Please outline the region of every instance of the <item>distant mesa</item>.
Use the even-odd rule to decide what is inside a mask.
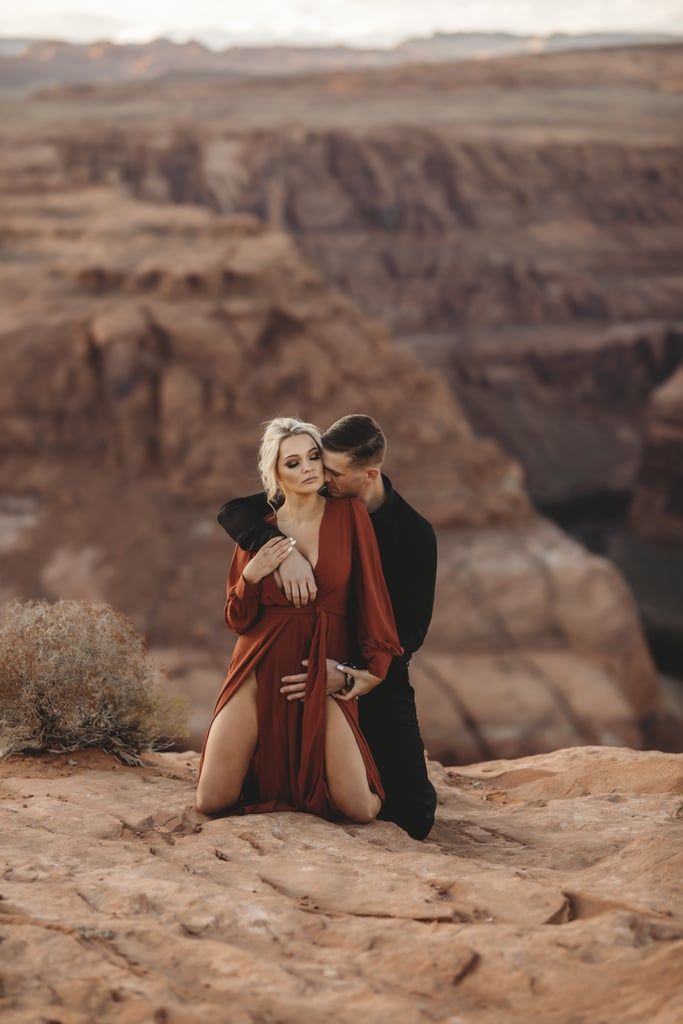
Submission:
[[[317,46],[295,45],[243,45],[225,46],[225,36],[215,32],[198,32],[197,38],[181,43],[162,37],[143,44],[117,44],[105,38],[90,42],[76,42],[51,38],[0,38],[0,88],[31,90],[43,86],[97,82],[142,81],[184,74],[280,76],[343,70],[399,67],[405,64],[479,60],[526,54],[557,53],[563,51],[678,43],[683,37],[665,33],[516,34],[503,32],[477,32],[435,33],[430,37],[406,39],[392,48],[361,48],[344,45]],[[72,37],[83,37],[83,29],[74,25]]]

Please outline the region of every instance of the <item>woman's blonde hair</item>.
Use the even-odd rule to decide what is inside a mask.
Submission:
[[[288,437],[300,434],[308,434],[320,450],[322,448],[320,431],[315,425],[290,417],[278,417],[266,423],[260,444],[258,460],[258,469],[268,503],[272,506],[274,502],[283,496],[278,485],[276,475],[276,468],[281,442]]]

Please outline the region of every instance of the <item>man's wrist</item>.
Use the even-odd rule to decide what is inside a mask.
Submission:
[[[345,681],[343,686],[339,688],[336,692],[344,695],[350,691],[355,684],[355,678],[352,674],[347,672],[343,672],[343,674]]]
[[[348,668],[357,668],[356,664],[349,662],[340,662],[337,667],[342,673],[344,677],[344,684],[335,692],[343,695],[349,692],[355,684],[356,680],[352,673],[345,670]]]

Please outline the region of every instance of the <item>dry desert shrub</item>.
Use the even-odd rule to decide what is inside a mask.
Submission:
[[[20,751],[69,751],[95,746],[115,754],[128,764],[140,764],[139,752],[169,747],[177,737],[187,735],[188,698],[170,696],[163,690],[163,676],[147,656],[145,641],[129,619],[106,604],[63,600],[56,602],[14,600],[0,608],[0,757]]]

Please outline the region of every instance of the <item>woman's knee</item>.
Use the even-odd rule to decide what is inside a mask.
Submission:
[[[242,785],[243,779],[233,778],[230,784],[221,779],[220,785],[216,784],[215,777],[213,783],[204,777],[199,780],[195,797],[195,804],[200,814],[212,814],[238,803],[242,794]]]
[[[221,785],[200,779],[195,796],[195,804],[200,814],[212,814],[238,803],[242,794],[242,787],[243,779],[233,778],[231,784],[221,780]]]
[[[353,820],[358,823],[367,824],[375,819],[381,807],[381,799],[375,794],[371,792],[369,800],[364,802],[361,806],[357,808],[357,812],[353,816]]]
[[[198,790],[195,797],[195,805],[196,809],[199,813],[208,815],[217,812],[225,807],[230,805],[211,798],[209,794],[205,795]]]

